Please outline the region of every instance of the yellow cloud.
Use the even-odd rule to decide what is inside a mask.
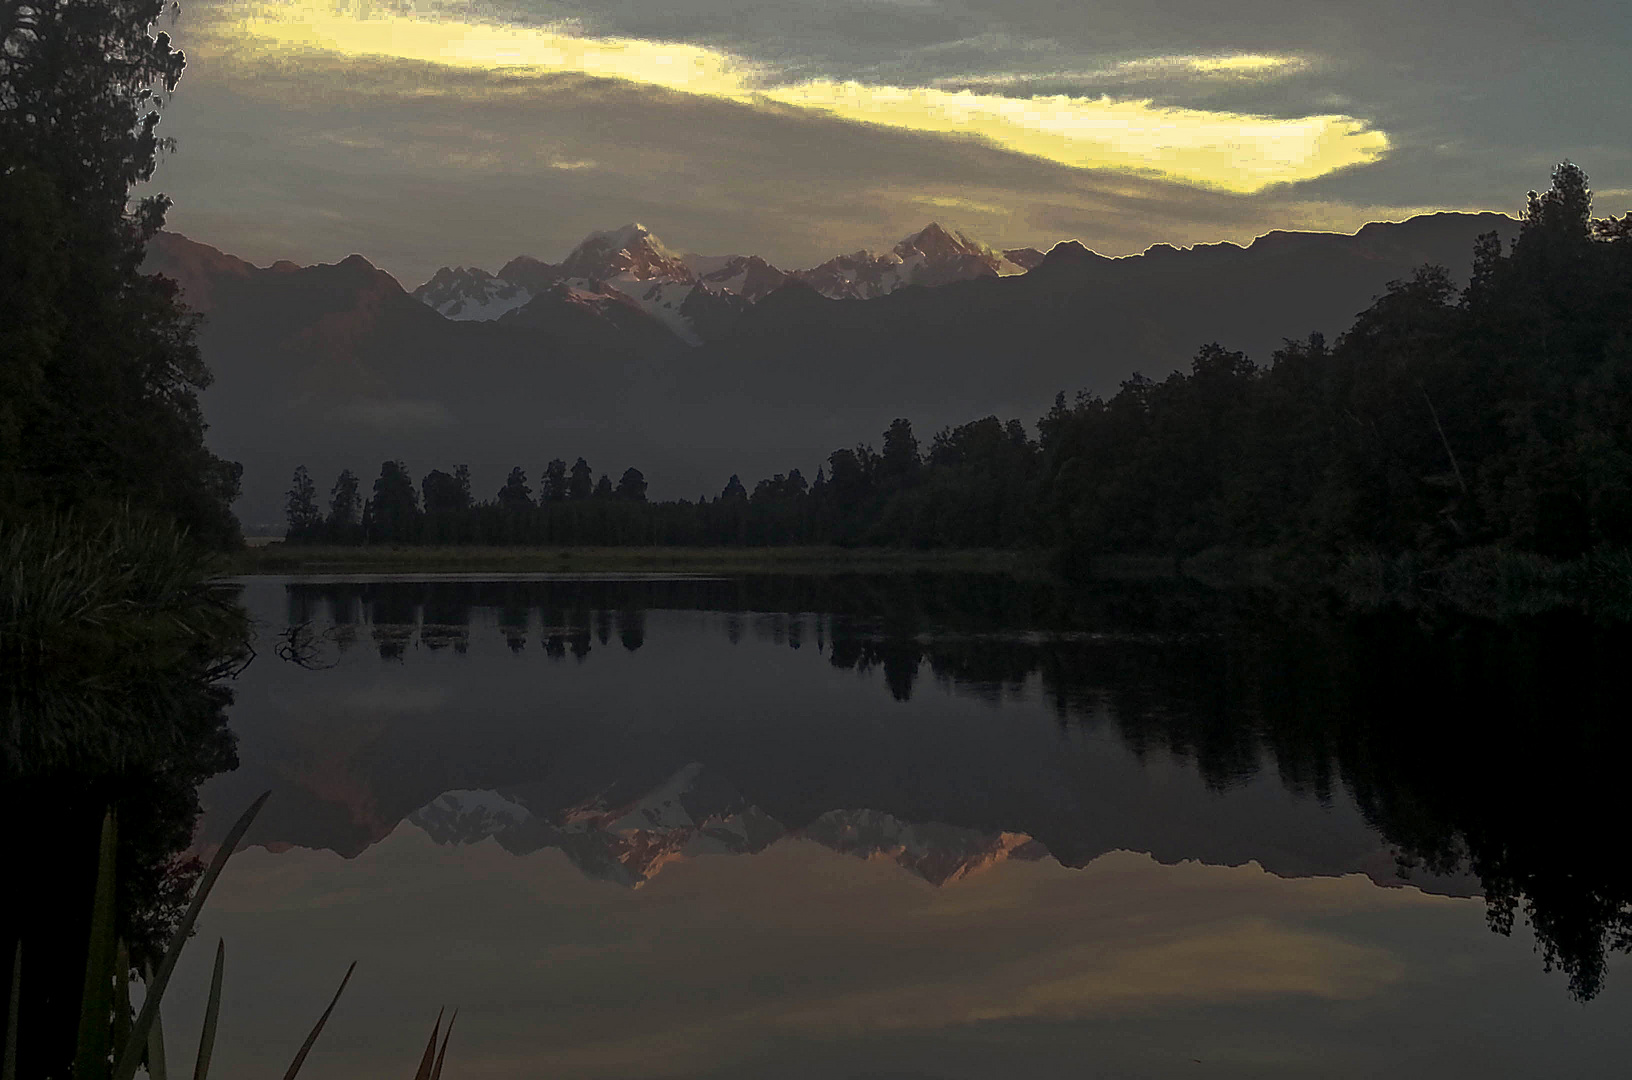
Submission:
[[[1176,79],[1189,80],[1270,81],[1308,70],[1314,65],[1308,58],[1291,55],[1243,53],[1214,56],[1192,55],[1169,55],[1131,59],[1108,67],[1086,70],[973,73],[937,78],[932,85],[960,89],[1013,87],[1037,83],[1116,84],[1136,80]]]
[[[1247,194],[1274,184],[1309,179],[1343,168],[1377,161],[1389,148],[1387,136],[1354,118],[1332,115],[1287,119],[1156,106],[1150,102],[1062,96],[1022,98],[923,88],[876,87],[861,84],[814,81],[765,91],[771,99],[852,120],[918,131],[977,137],[1002,148],[1074,167],[1133,169]]]
[[[997,147],[1071,167],[1145,172],[1228,191],[1248,193],[1380,159],[1390,146],[1386,135],[1349,116],[1321,115],[1290,119],[1160,106],[1147,101],[1071,96],[1016,97],[924,87],[895,87],[823,80],[773,86],[767,70],[729,52],[693,45],[629,38],[581,36],[561,27],[536,27],[394,13],[381,14],[307,0],[253,6],[225,32],[235,50],[275,58],[314,51],[354,58],[383,57],[467,69],[576,74],[652,85],[673,91],[756,104],[774,103],[858,123],[975,139]],[[1168,70],[1253,76],[1282,72],[1300,61],[1292,57],[1244,54],[1220,57],[1161,57],[1122,64],[1124,70]]]
[[[1135,59],[1118,64],[1114,70],[1123,73],[1137,74],[1179,73],[1258,78],[1280,77],[1308,69],[1310,65],[1306,59],[1295,56],[1268,54],[1232,54],[1220,56],[1203,56],[1181,55]]]

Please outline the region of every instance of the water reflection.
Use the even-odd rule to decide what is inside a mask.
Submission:
[[[1517,626],[1422,626],[1398,617],[1352,621],[1159,586],[1071,595],[997,578],[853,577],[714,580],[333,581],[282,586],[281,622],[310,626],[341,671],[279,686],[282,704],[247,700],[235,717],[259,752],[216,798],[231,805],[267,785],[281,790],[254,839],[359,854],[407,820],[443,844],[493,840],[512,854],[559,850],[588,876],[640,888],[668,866],[709,853],[751,854],[794,840],[897,865],[938,886],[1004,861],[1046,859],[1079,868],[1118,848],[1227,866],[1253,861],[1280,875],[1354,873],[1452,895],[1483,892],[1493,930],[1532,925],[1544,966],[1563,968],[1572,995],[1589,999],[1602,989],[1608,953],[1632,947],[1632,880],[1597,838],[1626,820],[1616,794],[1628,739],[1617,708],[1626,696],[1625,635],[1564,618]],[[1046,701],[1055,723],[1048,732],[1015,721],[1005,702]],[[855,690],[815,674],[821,668],[856,672]],[[364,640],[388,667],[371,669],[351,652]]]

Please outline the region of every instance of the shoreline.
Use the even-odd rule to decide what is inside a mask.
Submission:
[[[223,557],[220,572],[232,576],[283,575],[294,573],[398,572],[416,573],[527,572],[587,573],[604,572],[673,572],[703,574],[795,573],[804,574],[948,572],[999,574],[1028,578],[1053,577],[1049,552],[1036,550],[961,549],[924,551],[886,548],[844,548],[828,546],[744,548],[699,547],[469,546],[371,545],[290,545],[274,543],[242,549]],[[1145,564],[1171,561],[1134,558],[1121,570],[1129,576],[1173,576],[1149,573]]]

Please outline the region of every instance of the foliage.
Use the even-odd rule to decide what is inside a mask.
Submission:
[[[175,521],[208,547],[226,548],[241,542],[229,505],[238,491],[239,469],[208,452],[197,395],[210,381],[195,342],[196,320],[178,303],[175,283],[137,272],[146,242],[161,225],[168,201],[158,195],[127,205],[132,185],[150,178],[163,141],[157,135],[160,102],[174,90],[184,62],[165,34],[148,32],[165,8],[161,0],[110,0],[88,3],[0,0],[0,220],[6,238],[0,256],[0,511],[9,514],[69,508],[102,515],[128,503]]]
[[[291,489],[286,493],[286,515],[290,533],[294,535],[310,534],[319,527],[322,521],[322,513],[317,504],[315,486],[306,467],[300,466],[294,471]]]
[[[129,510],[111,519],[90,522],[71,514],[15,522],[0,520],[0,660],[10,685],[52,683],[85,692],[122,687],[137,673],[195,668],[207,680],[234,669],[247,654],[248,626],[243,610],[210,578],[211,558],[170,522]]]

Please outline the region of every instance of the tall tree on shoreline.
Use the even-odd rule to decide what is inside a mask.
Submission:
[[[208,452],[197,394],[211,381],[195,342],[196,321],[179,302],[175,283],[138,272],[146,243],[161,226],[169,201],[161,194],[130,202],[132,187],[150,178],[165,141],[158,136],[159,109],[176,87],[185,62],[165,33],[149,34],[165,8],[162,0],[100,0],[94,3],[0,0],[0,206],[7,243],[0,245],[0,386],[6,397],[0,423],[0,505],[14,513],[76,507],[93,513],[128,505],[175,520],[205,544],[226,548],[242,541],[229,505],[237,493],[240,469]]]
[[[568,481],[567,492],[569,498],[575,500],[587,499],[593,494],[594,486],[593,473],[591,468],[583,457],[579,457],[571,468]]]
[[[298,537],[310,536],[322,523],[322,512],[318,506],[315,486],[306,467],[302,464],[294,471],[291,488],[286,494],[286,516],[290,535]]]
[[[361,510],[360,482],[351,469],[344,469],[338,477],[331,491],[328,525],[332,531],[338,532],[349,529],[358,524]]]

